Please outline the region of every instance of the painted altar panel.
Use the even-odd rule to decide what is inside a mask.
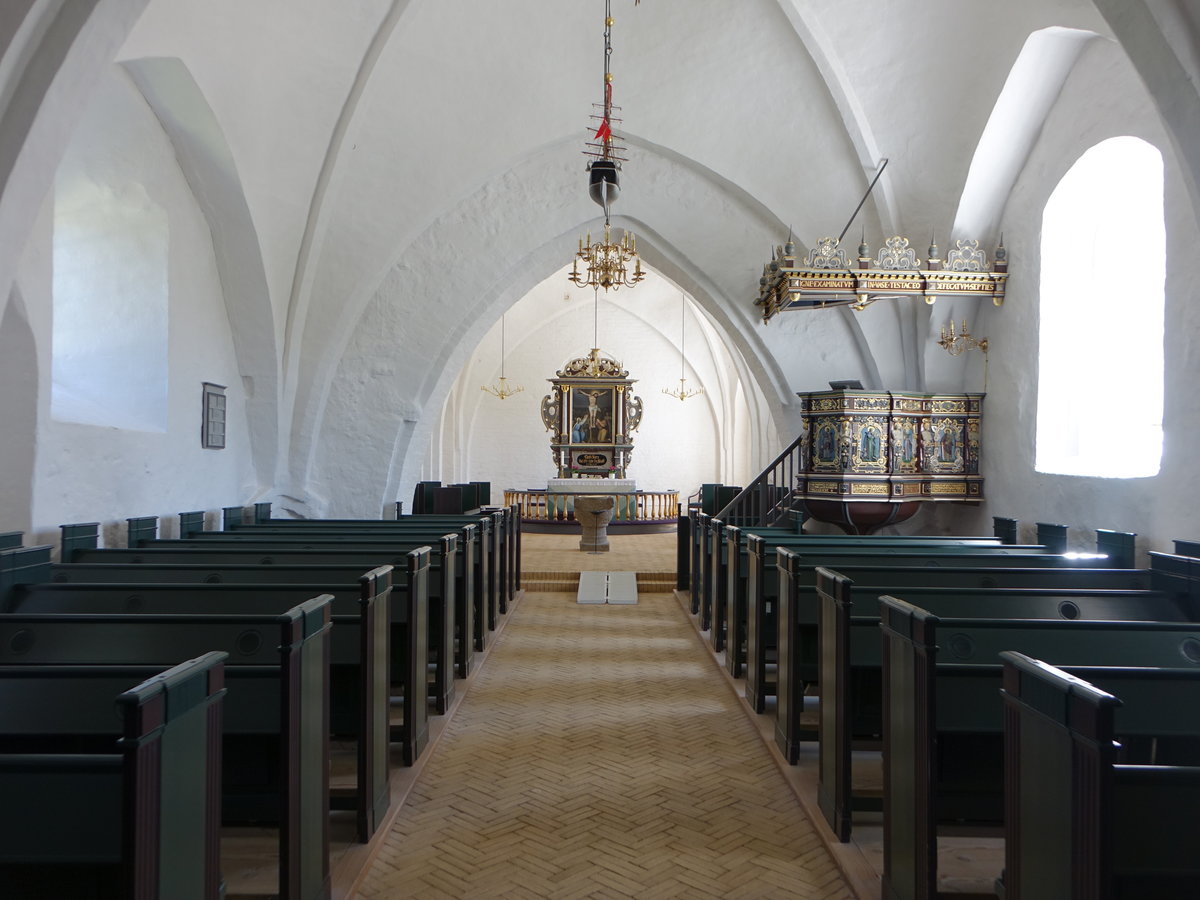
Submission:
[[[616,392],[615,386],[609,386],[590,388],[580,385],[571,390],[570,444],[609,444],[614,442],[614,396]]]
[[[550,448],[559,478],[624,478],[633,450],[632,434],[641,422],[642,400],[631,393],[634,381],[616,361],[593,349],[588,357],[572,360],[551,379],[552,390],[541,403],[541,416],[546,429],[551,433]]]

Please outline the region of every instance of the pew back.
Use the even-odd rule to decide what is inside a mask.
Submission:
[[[901,899],[930,897],[936,881],[936,832],[939,819],[995,825],[1002,821],[1003,707],[999,700],[1002,652],[1010,649],[1070,666],[1137,667],[1187,666],[1192,671],[1186,676],[1193,692],[1200,683],[1200,625],[1146,622],[973,619],[944,619],[892,596],[881,600],[884,644],[885,714],[884,724],[885,894]],[[980,654],[965,665],[959,658],[968,645]],[[1139,732],[1145,723],[1132,719],[1126,724],[1130,734]],[[949,653],[939,660],[939,630]],[[963,752],[970,747],[969,767],[963,763]],[[1187,727],[1200,729],[1195,713]],[[1200,710],[1193,699],[1190,709]]]
[[[1052,900],[1059,897],[1182,898],[1200,895],[1200,851],[1194,825],[1194,811],[1200,798],[1200,769],[1195,765],[1120,765],[1117,740],[1136,727],[1143,735],[1190,730],[1192,737],[1200,735],[1194,713],[1200,706],[1197,690],[1200,672],[1165,669],[1076,668],[1068,672],[1016,652],[1002,654],[1006,785],[1004,894],[1012,900]]]
[[[220,720],[224,692],[223,653],[212,652],[168,669],[142,667],[0,666],[0,790],[7,812],[0,820],[0,892],[30,899],[82,895],[101,885],[114,882],[115,896],[216,900],[221,890],[219,859]]]
[[[229,682],[239,678],[238,691],[229,691],[224,719],[226,772],[249,772],[229,764],[230,736],[243,735],[249,740],[271,739],[283,752],[253,751],[262,759],[278,758],[281,767],[233,794],[227,777],[224,811],[228,821],[240,811],[259,820],[280,822],[279,885],[281,896],[310,898],[327,893],[329,880],[329,746],[328,677],[331,596],[310,599],[274,616],[210,616],[190,613],[161,616],[135,615],[0,614],[0,664],[172,665],[176,660],[195,657],[215,649],[230,654],[225,670]]]

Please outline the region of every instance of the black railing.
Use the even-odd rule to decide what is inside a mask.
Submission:
[[[759,475],[714,516],[726,524],[742,527],[769,526],[788,522],[794,512],[798,512],[793,505],[798,477],[803,473],[802,443],[804,439],[801,435],[786,449]]]

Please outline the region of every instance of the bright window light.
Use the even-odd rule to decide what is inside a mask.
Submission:
[[[1042,229],[1036,470],[1047,473],[1116,478],[1156,476],[1161,465],[1164,367],[1163,344],[1166,263],[1162,156],[1154,146],[1134,137],[1117,137],[1091,147],[1062,178],[1044,208]]]
[[[168,294],[167,272],[169,225],[165,211],[136,186],[119,193],[105,185],[82,183],[78,180],[56,194],[53,251],[53,320],[51,416],[57,421],[165,433],[168,420],[167,400]]]

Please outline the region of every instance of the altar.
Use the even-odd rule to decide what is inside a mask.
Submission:
[[[631,486],[622,492],[633,492],[632,481],[624,480],[633,449],[633,434],[641,423],[642,399],[633,395],[634,381],[620,363],[593,347],[588,356],[571,360],[550,380],[552,392],[543,398],[540,411],[543,423],[550,435],[550,450],[557,472],[553,481],[601,481],[608,485],[602,492],[616,492],[610,485],[625,482]],[[570,492],[579,492],[573,485]]]
[[[632,493],[636,491],[636,481],[631,479],[585,478],[552,478],[548,480],[547,489],[550,493],[577,494],[621,494]]]
[[[555,530],[559,528],[579,528],[580,520],[576,518],[576,500],[584,507],[595,506],[605,495],[613,497],[611,528],[617,529],[658,530],[674,529],[678,518],[679,502],[676,490],[648,492],[637,488],[636,480],[625,477],[633,451],[633,437],[642,419],[643,403],[633,392],[635,381],[618,361],[594,347],[586,357],[572,359],[549,380],[552,391],[542,399],[540,411],[543,424],[549,434],[549,447],[556,474],[548,479],[546,489],[505,490],[505,506],[517,505],[523,525],[531,530]]]

